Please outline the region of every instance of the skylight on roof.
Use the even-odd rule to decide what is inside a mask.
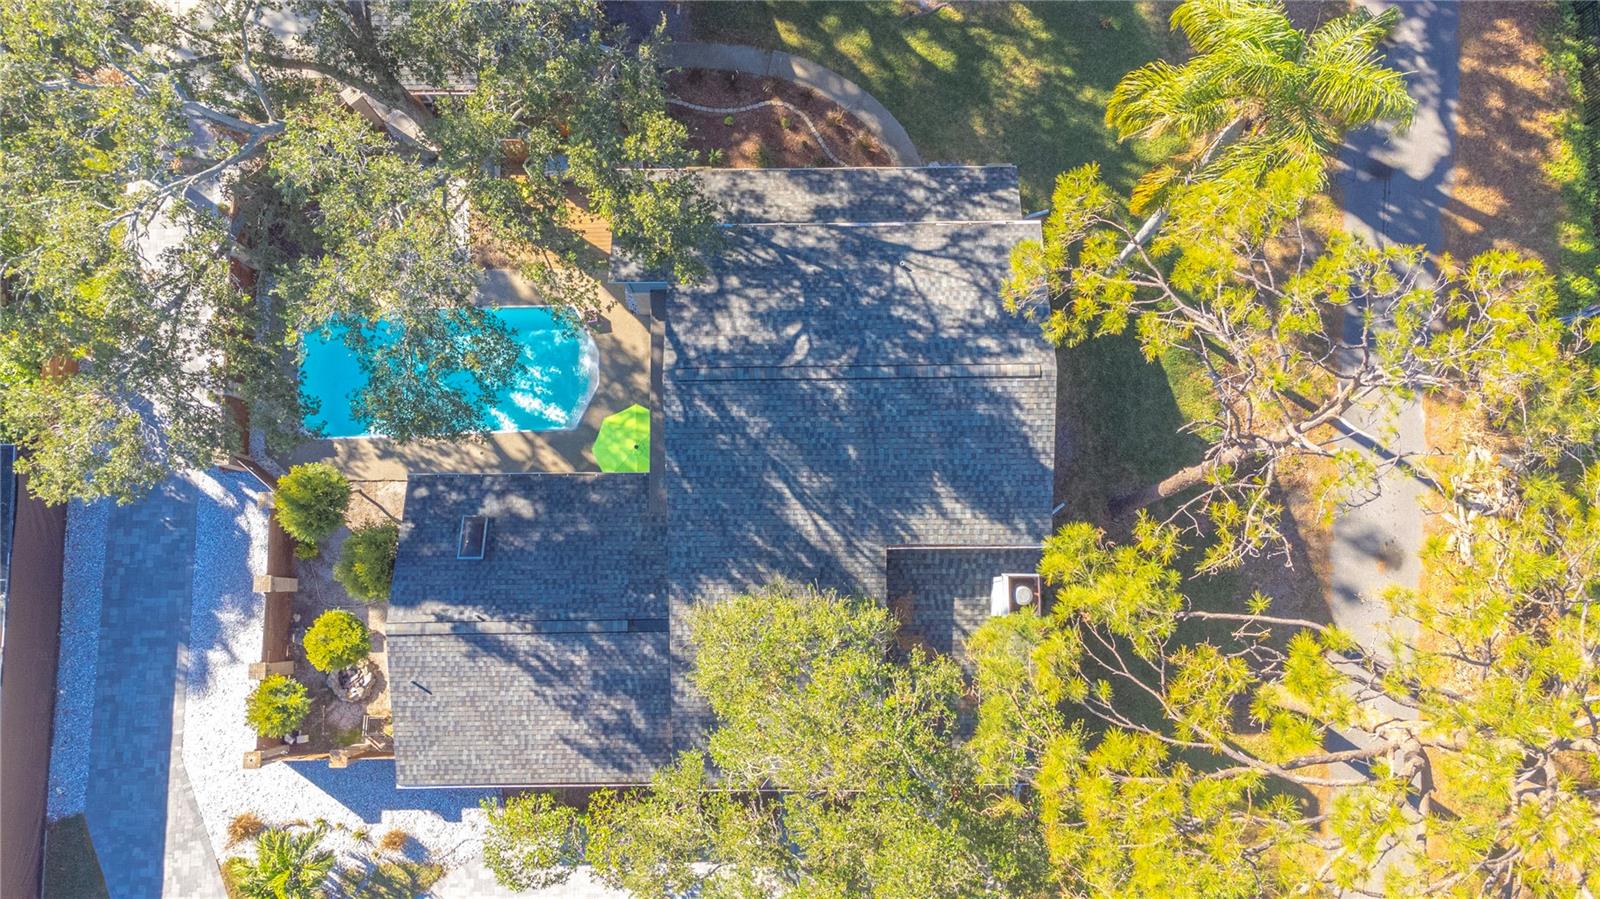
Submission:
[[[484,558],[489,518],[481,516],[466,516],[462,517],[458,549],[458,559],[467,560],[480,560]]]

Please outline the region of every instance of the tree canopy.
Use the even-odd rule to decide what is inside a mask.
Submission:
[[[479,267],[472,246],[514,247],[517,268],[576,323],[594,315],[602,299],[590,277],[598,261],[574,225],[585,215],[597,215],[647,264],[692,276],[711,219],[688,179],[657,171],[689,162],[682,128],[667,117],[652,46],[625,47],[592,3],[326,3],[303,0],[199,3],[180,15],[154,0],[15,0],[0,13],[0,429],[25,448],[34,488],[46,498],[132,496],[169,472],[241,445],[217,399],[242,395],[263,432],[284,437],[299,430],[302,410],[294,367],[301,332],[336,328],[355,351],[369,380],[353,409],[373,429],[403,439],[481,431],[480,399],[504,386],[519,366],[509,334],[474,303]],[[259,291],[233,264],[259,272]]]
[[[1174,7],[1170,23],[1186,37],[1194,53],[1179,65],[1158,59],[1125,75],[1116,86],[1107,105],[1106,122],[1122,139],[1174,137],[1181,159],[1153,168],[1135,191],[1136,206],[1142,206],[1179,180],[1206,179],[1257,183],[1269,173],[1286,169],[1321,180],[1328,156],[1337,150],[1347,130],[1379,121],[1406,127],[1414,110],[1401,73],[1381,62],[1379,46],[1400,19],[1397,7],[1374,14],[1361,8],[1322,24],[1308,35],[1295,28],[1279,0],[1189,0]]]
[[[962,685],[955,661],[914,652],[893,658],[895,619],[877,602],[848,599],[788,584],[780,584],[693,612],[694,680],[715,718],[706,751],[687,752],[653,778],[649,789],[596,795],[576,827],[562,809],[522,807],[491,823],[491,841],[506,864],[502,883],[555,882],[562,853],[542,848],[582,835],[584,856],[602,881],[638,896],[754,896],[803,895],[899,897],[1026,896],[1047,894],[1043,846],[1025,811],[1012,802],[1009,784],[982,787],[957,737]],[[525,863],[537,857],[555,869],[528,872]]]

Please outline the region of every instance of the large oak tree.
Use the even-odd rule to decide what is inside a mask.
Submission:
[[[474,304],[478,272],[470,242],[516,248],[523,273],[576,323],[596,313],[595,260],[575,226],[582,215],[598,215],[645,263],[689,275],[710,228],[707,210],[686,179],[653,171],[687,163],[682,128],[667,117],[651,46],[629,48],[592,3],[212,1],[178,14],[155,0],[6,0],[0,17],[0,431],[25,447],[34,488],[48,498],[134,495],[167,473],[239,446],[218,397],[243,394],[262,429],[283,436],[297,430],[302,410],[292,367],[302,331],[340,327],[370,377],[354,411],[376,430],[401,438],[454,435],[481,429],[480,398],[506,384],[518,365],[508,333]],[[260,289],[246,294],[233,262],[261,272]]]

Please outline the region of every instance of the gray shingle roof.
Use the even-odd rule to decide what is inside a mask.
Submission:
[[[802,226],[738,229],[707,280],[671,293],[666,309],[664,435],[670,543],[667,579],[672,596],[720,596],[778,574],[814,579],[843,591],[883,596],[883,547],[898,544],[1002,544],[1035,542],[1048,530],[1054,441],[1054,356],[1031,324],[1006,314],[997,300],[1011,245],[1039,230],[1031,223],[889,225],[880,227]]]
[[[484,634],[392,637],[388,647],[396,752],[396,775],[399,786],[614,784],[642,782],[668,758],[671,743],[666,632]]]
[[[1005,221],[1021,218],[1016,167],[1008,165],[986,166],[940,166],[905,168],[707,169],[695,171],[703,193],[715,201],[729,224],[954,221]]]
[[[660,469],[647,475],[419,476],[411,484],[389,619],[398,767],[404,784],[550,784],[642,780],[669,750],[698,743],[707,720],[691,684],[684,609],[784,577],[860,595],[906,594],[928,645],[953,648],[985,614],[992,565],[1017,561],[988,547],[1038,543],[1051,524],[1055,359],[1034,325],[1006,314],[997,299],[1013,245],[1040,232],[1037,222],[1004,221],[1019,209],[1013,168],[720,172],[703,176],[734,219],[704,281],[670,290],[665,296]],[[456,529],[465,514],[492,514],[488,553],[482,563],[455,560]],[[788,217],[860,216],[855,224],[778,224]],[[652,520],[646,494],[652,485],[665,497],[665,516]],[[986,548],[948,555],[945,546]]]
[[[643,474],[580,474],[524,473],[497,475],[413,475],[408,482],[405,515],[389,605],[389,623],[452,619],[538,620],[666,618],[664,574],[660,561],[660,523],[646,514],[647,477]],[[456,543],[462,516],[486,515],[490,517],[483,560],[458,560]]]
[[[692,171],[704,194],[719,206],[728,225],[779,223],[995,222],[1021,218],[1017,170],[1011,165],[933,166],[910,168],[721,169],[699,169]],[[647,269],[622,247],[616,247],[610,261],[611,282],[666,282],[665,274]]]
[[[670,695],[660,522],[646,514],[647,476],[525,473],[501,475],[413,475],[408,484],[405,517],[389,605],[387,647],[395,728],[397,779],[403,785],[583,784],[641,782],[664,760],[669,741]],[[458,560],[456,542],[463,515],[489,516],[484,559]]]
[[[1037,570],[1042,551],[1037,545],[1025,547],[901,547],[888,550],[886,570],[886,598],[901,621],[901,634],[938,653],[959,654],[967,638],[989,618],[991,582],[995,576],[1008,573],[1029,573]]]

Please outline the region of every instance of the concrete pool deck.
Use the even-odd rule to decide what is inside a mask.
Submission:
[[[659,321],[650,317],[647,309],[635,314],[619,298],[589,331],[596,353],[595,392],[577,427],[567,430],[491,433],[480,439],[401,442],[379,437],[310,440],[296,448],[284,460],[290,465],[313,461],[329,461],[351,478],[367,480],[403,480],[411,473],[490,473],[536,471],[569,472],[600,471],[591,451],[603,419],[636,403],[655,409],[651,380],[652,332],[660,332]],[[486,272],[481,292],[483,303],[494,305],[538,305],[541,299],[531,285],[508,270],[492,269]]]

